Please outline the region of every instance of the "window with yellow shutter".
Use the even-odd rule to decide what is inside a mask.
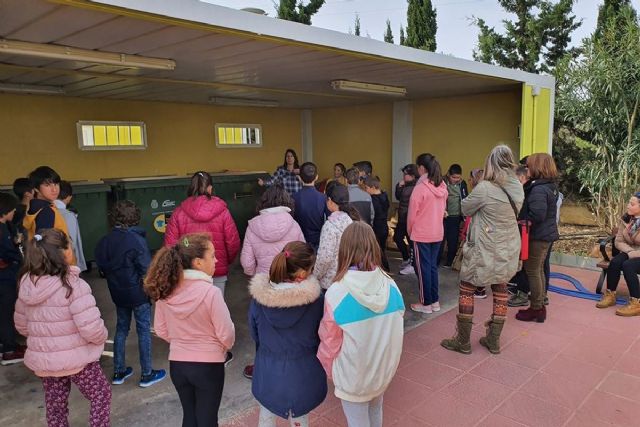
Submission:
[[[110,121],[77,121],[77,127],[78,145],[81,150],[115,150],[146,149],[147,145],[146,136],[146,125],[142,122]]]
[[[262,130],[261,125],[255,124],[215,124],[215,141],[217,147],[225,148],[262,147]]]

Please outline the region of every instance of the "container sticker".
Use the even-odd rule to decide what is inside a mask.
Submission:
[[[151,202],[151,208],[153,209],[157,209],[159,206],[158,201],[154,199]]]
[[[160,233],[165,233],[166,229],[166,217],[164,213],[158,215],[154,218],[153,225],[156,231]]]

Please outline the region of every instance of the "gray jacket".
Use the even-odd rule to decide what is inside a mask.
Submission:
[[[85,271],[87,267],[83,251],[82,240],[80,232],[78,220],[76,214],[67,209],[65,204],[60,200],[55,200],[54,203],[59,212],[65,220],[76,260],[76,264],[80,269],[80,271]]]
[[[356,184],[351,184],[348,186],[349,198],[349,203],[359,212],[362,221],[366,222],[367,224],[372,225],[374,218],[374,210],[371,196],[367,192],[363,190]]]
[[[463,215],[472,217],[471,222],[463,248],[463,257],[460,274],[460,280],[479,286],[508,282],[517,271],[519,261],[520,243],[520,236],[514,211],[507,197],[500,187],[490,181],[481,181],[462,202],[462,209]],[[522,185],[512,173],[503,186],[512,198],[518,209],[522,207],[524,199],[524,193]]]

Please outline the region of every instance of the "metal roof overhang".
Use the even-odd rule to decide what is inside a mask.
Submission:
[[[365,104],[398,98],[365,94],[338,93],[331,88],[330,81],[341,79],[407,88],[406,100],[514,90],[518,90],[523,82],[553,89],[553,78],[418,50],[213,5],[195,0],[119,0],[104,1],[72,0],[0,0],[0,39],[59,45],[92,50],[170,59],[176,62],[175,70],[146,69],[0,53],[0,83],[63,87],[65,95],[89,98],[143,100],[207,104],[212,97],[276,101],[282,107],[311,108]]]

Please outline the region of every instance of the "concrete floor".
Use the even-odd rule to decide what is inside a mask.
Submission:
[[[127,344],[127,363],[134,368],[134,375],[124,385],[113,386],[112,415],[112,426],[176,426],[181,424],[182,412],[177,395],[169,378],[147,389],[139,388],[137,384],[140,372],[134,323]],[[242,376],[242,368],[253,361],[254,347],[247,328],[247,312],[249,301],[247,289],[248,280],[237,263],[231,270],[225,296],[236,327],[236,344],[233,350],[235,359],[227,369],[223,399],[219,415],[221,421],[232,419],[256,404],[250,391],[251,383]],[[0,425],[27,426],[45,425],[45,413],[41,381],[21,363],[13,366],[0,366],[0,393],[2,400],[0,415]],[[435,318],[457,304],[457,271],[440,269],[440,286],[442,311],[430,316],[418,314],[407,310],[405,318],[405,330],[410,330],[427,320]],[[109,332],[109,339],[113,340],[116,319],[115,308],[110,298],[105,280],[100,278],[95,271],[87,274],[85,278],[90,284]],[[73,388],[70,400],[70,422],[72,426],[85,426],[88,414],[88,402]],[[417,280],[415,275],[405,276],[393,275],[403,293],[407,307],[417,301]],[[154,368],[168,369],[168,344],[154,336],[153,343]],[[106,354],[100,359],[103,369],[108,378],[112,376],[113,358]],[[388,251],[392,270],[397,272],[400,261],[397,252]],[[106,352],[112,352],[112,345],[107,343]]]

